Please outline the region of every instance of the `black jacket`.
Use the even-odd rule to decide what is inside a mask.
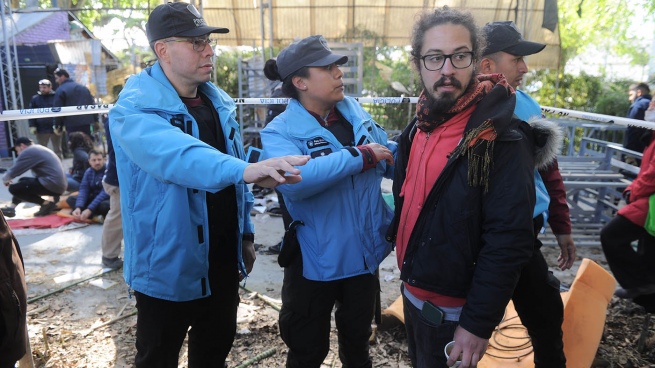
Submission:
[[[0,367],[12,366],[26,354],[26,312],[27,308],[25,275],[23,260],[20,248],[3,215],[0,215]]]
[[[57,88],[53,105],[57,107],[76,106],[94,105],[95,102],[88,88],[70,79],[67,79]],[[63,125],[69,128],[71,127],[86,126],[90,125],[97,120],[97,114],[86,114],[82,115],[65,116],[56,118],[57,125],[61,126]]]
[[[534,167],[534,140],[530,126],[513,116],[515,101],[514,95],[509,96],[499,88],[495,88],[478,105],[467,124],[464,135],[476,128],[488,117],[492,117],[497,137],[492,145],[481,144],[472,152],[454,150],[427,198],[411,235],[402,264],[401,279],[410,285],[444,295],[467,299],[458,323],[466,330],[482,338],[489,338],[496,325],[501,321],[506,306],[511,297],[522,268],[526,265],[532,253],[534,241],[532,214],[535,202]],[[398,197],[404,181],[413,136],[416,128],[413,121],[400,136],[393,186],[395,202],[395,218],[389,233],[389,240],[394,242],[404,199]],[[469,175],[477,170],[468,167],[471,155],[483,156],[487,147],[493,152],[492,163],[488,172],[488,185],[471,183]],[[460,142],[458,148],[466,146]]]
[[[52,89],[49,93],[44,95],[39,92],[33,96],[29,104],[29,108],[35,109],[44,108],[49,108],[53,106],[55,93]],[[55,123],[55,119],[51,117],[42,118],[29,119],[29,127],[37,127],[37,133],[49,134],[53,134],[53,126]]]

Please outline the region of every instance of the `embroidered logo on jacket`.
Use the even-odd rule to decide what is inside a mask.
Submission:
[[[309,139],[307,142],[307,146],[310,150],[311,149],[318,147],[330,145],[328,144],[330,143],[323,138],[321,137],[314,137],[316,138]]]

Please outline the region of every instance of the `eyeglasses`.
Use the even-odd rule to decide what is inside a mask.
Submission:
[[[425,55],[420,57],[426,69],[430,71],[437,71],[443,68],[445,64],[446,59],[450,59],[451,63],[455,69],[463,69],[468,67],[472,64],[473,58],[473,52],[459,52],[452,54],[433,54]]]
[[[163,41],[164,43],[173,42],[187,42],[192,43],[194,51],[199,52],[204,51],[207,45],[215,46],[217,41],[218,40],[209,38],[179,38],[177,39],[170,39]]]

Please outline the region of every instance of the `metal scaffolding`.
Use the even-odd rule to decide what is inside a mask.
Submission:
[[[22,91],[20,83],[20,75],[16,47],[14,40],[17,28],[12,15],[10,0],[2,0],[0,3],[3,34],[3,43],[0,49],[0,72],[2,75],[2,109],[11,110],[23,109],[23,104]],[[16,124],[11,123],[7,124],[10,130],[9,138],[10,147],[13,146],[13,140],[17,137]]]

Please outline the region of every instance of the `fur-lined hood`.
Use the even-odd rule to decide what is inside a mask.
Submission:
[[[533,130],[535,143],[535,165],[537,169],[541,170],[546,168],[556,159],[558,154],[561,152],[563,143],[563,132],[560,126],[555,123],[544,118],[538,118],[534,117],[529,120],[528,123]]]

